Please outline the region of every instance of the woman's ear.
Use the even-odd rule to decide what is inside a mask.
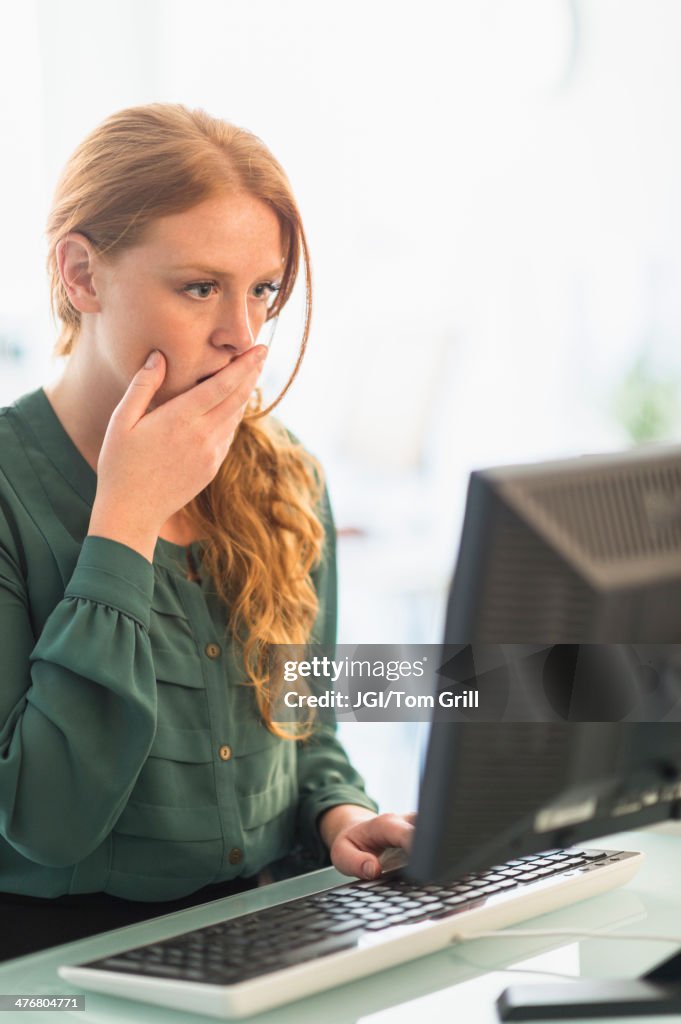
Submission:
[[[99,312],[101,307],[94,283],[93,275],[96,256],[92,243],[83,235],[75,232],[67,235],[58,243],[56,253],[59,272],[71,303],[81,313]]]

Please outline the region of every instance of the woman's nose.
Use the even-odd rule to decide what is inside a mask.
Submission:
[[[257,314],[249,309],[247,299],[235,300],[221,308],[219,319],[213,330],[211,340],[215,346],[232,350],[237,356],[255,344],[261,325],[257,319]]]

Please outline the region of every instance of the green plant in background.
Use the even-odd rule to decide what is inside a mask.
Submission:
[[[632,442],[636,444],[671,438],[679,418],[679,378],[655,369],[647,355],[641,354],[617,387],[614,395],[613,408],[616,419],[626,430]]]

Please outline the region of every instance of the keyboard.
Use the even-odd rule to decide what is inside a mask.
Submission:
[[[62,965],[58,974],[80,988],[223,1018],[248,1016],[438,950],[474,935],[475,931],[502,928],[626,883],[644,861],[642,853],[573,848],[520,857],[485,871],[469,874],[448,885],[422,885],[406,880],[400,870],[386,872],[374,881],[353,881],[253,912],[79,965]]]

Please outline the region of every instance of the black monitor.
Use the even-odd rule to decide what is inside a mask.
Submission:
[[[416,881],[442,882],[510,859],[681,816],[681,666],[681,574],[681,447],[648,447],[621,453],[473,472],[470,480],[461,543],[448,602],[444,643],[459,649],[470,674],[479,653],[508,652],[506,645],[525,645],[528,657],[560,665],[557,703],[546,686],[546,674],[539,676],[543,706],[525,719],[504,720],[503,710],[485,722],[479,712],[460,712],[457,722],[433,720],[420,790],[418,819],[407,872]],[[599,696],[608,683],[616,708],[618,691],[630,697],[610,721]],[[499,684],[499,672],[476,677],[482,698]],[[646,714],[631,713],[631,696],[639,693]]]
[[[496,468],[471,474],[461,542],[448,608],[446,632],[449,642],[668,644],[681,641],[681,447],[646,447],[615,454],[583,457],[531,465]]]

